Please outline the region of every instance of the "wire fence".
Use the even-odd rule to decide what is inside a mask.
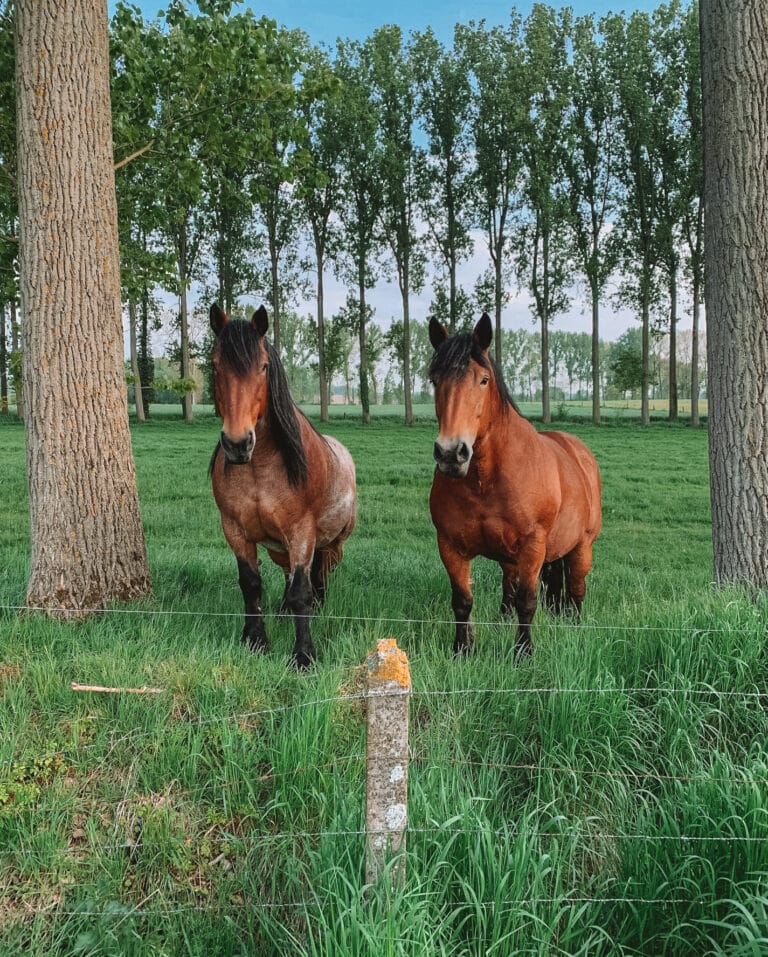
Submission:
[[[495,840],[568,841],[681,845],[692,847],[704,845],[743,847],[768,845],[768,821],[765,833],[719,834],[625,832],[563,826],[549,828],[458,826],[452,821],[421,826],[407,825],[407,834],[414,838],[487,837]],[[573,686],[413,688],[413,699],[456,699],[468,696],[499,697],[609,695],[741,700],[762,706],[767,691],[699,686],[624,686],[619,683],[600,686],[578,687]],[[642,781],[728,784],[751,787],[768,785],[768,778],[744,770],[730,776],[717,773],[717,763],[712,765],[713,773],[679,774],[653,770],[622,770],[576,767],[560,763],[512,762],[457,757],[446,763],[467,768],[621,780],[634,783]],[[568,893],[465,902],[459,906],[497,909],[534,907],[540,905],[656,906],[667,907],[707,903],[691,896],[647,896],[625,892],[590,896],[576,889]],[[367,691],[318,697],[275,706],[202,717],[185,716],[174,728],[191,733],[225,723],[243,724],[302,711],[364,702]],[[366,828],[321,830],[281,830],[244,837],[217,834],[218,855],[241,854],[280,844],[350,840],[363,844],[367,836]],[[109,740],[90,743],[77,742],[34,755],[37,761],[101,751],[103,763],[121,746],[133,748],[158,734],[155,729],[118,734]],[[130,855],[158,850],[140,837],[136,840],[76,843],[55,849],[53,856],[80,859],[89,853]],[[193,902],[161,908],[147,907],[153,894],[136,904],[122,904],[118,919],[156,919],[197,911],[216,912],[216,902]],[[363,753],[355,751],[323,761],[283,770],[270,769],[246,787],[293,775],[324,772],[363,763]],[[31,915],[102,919],[109,908],[67,907],[67,893],[62,898],[42,905],[36,897]],[[297,900],[278,900],[238,903],[238,907],[256,911],[309,911],[325,904],[320,896]],[[233,787],[239,781],[215,781],[197,788],[181,788],[171,781],[163,800],[171,801]],[[362,621],[377,625],[396,623],[401,625],[454,624],[433,619],[395,619],[355,616],[325,616],[332,620]],[[104,609],[128,614],[239,617],[230,613],[128,609]],[[593,628],[609,631],[670,632],[671,628],[591,624]],[[23,912],[25,900],[17,893],[0,894],[0,907]],[[77,800],[81,812],[97,813],[106,807],[97,796],[91,801]],[[28,753],[29,749],[0,761],[0,771],[12,769]],[[444,771],[445,767],[417,757],[415,765],[421,772]],[[19,845],[13,853],[26,856],[37,854],[34,845]],[[29,606],[0,605],[2,611],[31,611]],[[711,630],[695,628],[697,636]],[[507,622],[484,622],[490,626]]]
[[[338,615],[322,610],[304,615],[286,611],[263,611],[264,620],[291,620],[304,617],[314,620],[337,622],[351,622],[375,626],[386,625],[413,626],[455,626],[455,619],[433,617],[425,618],[349,615]],[[685,622],[668,625],[612,624],[582,620],[578,621],[578,630],[620,633],[647,633],[666,634],[682,630],[689,631],[698,636],[721,634],[726,629],[723,624],[708,626],[693,626]],[[103,606],[87,610],[89,615],[104,615],[109,614],[139,617],[163,617],[243,619],[243,613],[195,609],[185,610],[161,608],[141,608],[122,606]],[[32,612],[76,619],[82,616],[82,610],[21,604],[0,604],[0,612],[23,614]],[[510,618],[477,619],[473,617],[472,624],[479,627],[510,627]],[[549,618],[546,623],[547,628],[553,630],[573,630],[575,622],[559,621]],[[757,625],[747,627],[727,625],[727,631],[732,634],[753,634]]]

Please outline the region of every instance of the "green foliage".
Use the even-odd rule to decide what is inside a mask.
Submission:
[[[640,329],[633,328],[624,333],[612,347],[608,364],[611,375],[612,384],[620,392],[630,391],[634,392],[642,387],[643,379],[643,361]]]

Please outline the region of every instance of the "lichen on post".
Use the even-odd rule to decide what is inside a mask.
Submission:
[[[366,884],[375,884],[389,862],[396,856],[389,871],[392,882],[402,884],[405,878],[405,857],[407,814],[407,785],[409,752],[408,735],[409,705],[411,682],[407,656],[398,646],[394,638],[380,640],[375,650],[367,654],[367,767],[366,812],[367,845],[366,862]]]

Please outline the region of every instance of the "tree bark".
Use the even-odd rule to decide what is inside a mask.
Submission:
[[[123,340],[109,83],[109,61],[106,0],[18,0],[15,19],[21,300],[24,318],[24,386],[31,538],[31,569],[26,602],[56,616],[85,615],[110,601],[137,598],[151,589],[139,508],[129,430],[123,363]]]
[[[145,422],[146,418],[144,408],[141,377],[138,363],[137,342],[137,310],[135,301],[132,298],[129,303],[129,327],[130,349],[130,358],[132,374],[134,381],[134,390],[136,413],[138,421]]]
[[[761,589],[768,587],[768,394],[764,385],[768,379],[768,165],[768,113],[764,97],[768,86],[768,6],[749,0],[700,0],[704,136],[705,214],[705,300],[706,304],[709,413],[709,448],[715,579]]]

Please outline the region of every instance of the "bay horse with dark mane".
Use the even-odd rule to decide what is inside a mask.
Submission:
[[[498,562],[502,570],[502,617],[516,611],[518,619],[516,647],[517,656],[531,652],[531,625],[536,609],[540,575],[546,602],[556,611],[568,611],[579,617],[586,589],[586,577],[591,567],[593,544],[601,528],[601,479],[595,457],[578,438],[556,431],[539,433],[517,410],[489,353],[492,336],[491,319],[484,313],[472,332],[452,336],[434,317],[429,324],[430,340],[436,351],[430,366],[439,431],[434,447],[436,466],[430,497],[430,510],[437,533],[439,551],[450,580],[456,627],[454,654],[469,653],[473,642],[470,568],[472,559],[480,555]]]
[[[278,354],[265,337],[269,317],[262,305],[249,321],[232,320],[215,303],[210,310],[210,324],[216,336],[212,357],[216,411],[222,418],[222,432],[210,464],[213,491],[226,540],[237,558],[240,585],[245,605],[245,622],[241,640],[254,651],[267,650],[267,640],[262,611],[262,582],[257,551],[260,545],[285,573],[283,605],[295,618],[294,660],[298,668],[307,668],[315,659],[309,624],[312,603],[323,603],[328,576],[343,556],[343,544],[354,528],[356,517],[356,483],[354,463],[347,449],[332,437],[320,435],[295,405]]]

